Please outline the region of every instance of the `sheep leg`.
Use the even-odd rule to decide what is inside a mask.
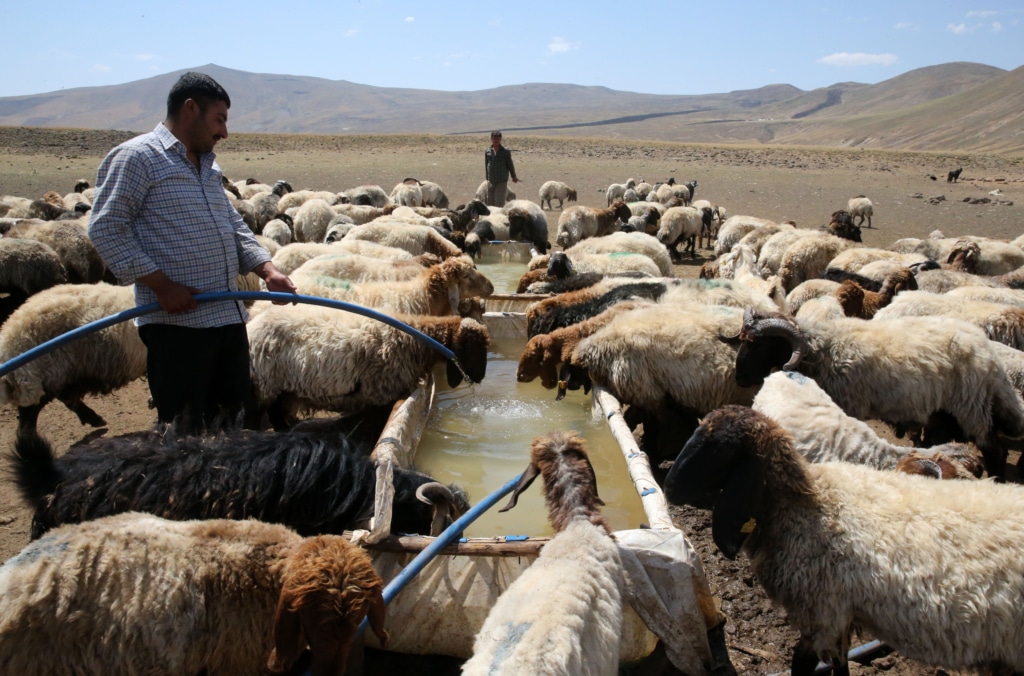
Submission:
[[[297,421],[294,416],[290,413],[289,408],[286,404],[283,396],[274,400],[267,408],[268,419],[274,430],[280,432],[289,430]]]
[[[792,676],[812,676],[818,663],[818,657],[812,646],[812,642],[810,638],[802,635],[794,648],[790,672]]]
[[[18,430],[19,434],[35,434],[37,427],[37,423],[39,414],[45,405],[51,401],[53,397],[44,397],[38,404],[30,406],[18,407]]]
[[[81,424],[93,427],[103,427],[107,425],[106,421],[80,398],[61,398],[60,401],[70,410],[76,414]]]
[[[1004,481],[1006,477],[1006,469],[1008,453],[1007,449],[999,442],[991,438],[988,442],[983,445],[979,445],[989,477],[994,477],[999,481]]]

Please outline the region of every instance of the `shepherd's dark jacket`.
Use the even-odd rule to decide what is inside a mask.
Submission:
[[[510,151],[501,144],[496,154],[493,148],[488,148],[485,153],[485,175],[487,180],[494,184],[504,183],[508,181],[510,176],[516,180],[516,173]]]

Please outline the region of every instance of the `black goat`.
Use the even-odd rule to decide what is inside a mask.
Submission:
[[[960,176],[962,171],[962,167],[959,167],[955,170],[949,171],[947,175],[947,183],[954,183],[958,182]]]
[[[305,536],[367,527],[374,510],[375,462],[354,450],[344,433],[324,433],[323,425],[286,433],[238,431],[211,436],[176,437],[170,430],[142,432],[74,447],[56,459],[49,443],[37,434],[19,434],[10,461],[20,495],[34,508],[30,537],[37,538],[53,527],[129,511],[142,511],[175,520],[226,518],[259,520],[287,525]],[[455,486],[445,486],[419,472],[395,469],[392,532],[436,534],[469,507],[465,492]]]
[[[658,300],[667,291],[667,283],[659,282],[641,282],[625,283],[599,295],[595,295],[589,288],[541,301],[527,311],[528,333],[529,338],[577,323],[596,316],[618,302],[626,300]]]

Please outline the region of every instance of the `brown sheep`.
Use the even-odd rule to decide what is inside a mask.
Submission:
[[[846,316],[864,319],[871,319],[882,308],[890,304],[895,295],[901,291],[908,290],[914,290],[918,288],[915,277],[909,268],[900,268],[889,274],[886,278],[879,293],[866,290],[857,285],[855,281],[848,279],[842,282],[834,294],[842,307]]]

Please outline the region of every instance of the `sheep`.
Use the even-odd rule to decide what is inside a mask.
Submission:
[[[619,668],[619,641],[622,631],[625,576],[617,545],[599,508],[603,503],[598,495],[596,478],[581,437],[574,431],[548,433],[533,440],[529,464],[504,511],[515,507],[519,494],[541,475],[546,506],[555,534],[532,564],[498,598],[475,639],[473,656],[463,665],[462,673],[467,676],[506,674],[559,674],[616,675]]]
[[[293,279],[322,276],[356,283],[376,281],[403,281],[413,279],[423,273],[426,268],[440,264],[441,260],[431,254],[425,254],[410,259],[390,260],[339,251],[334,253],[317,256],[305,262],[292,273]]]
[[[420,378],[442,359],[439,354],[410,335],[383,323],[361,316],[313,306],[290,308],[272,306],[253,318],[248,325],[253,386],[258,407],[269,412],[276,427],[283,427],[301,410],[355,411],[370,406],[388,405],[412,391]],[[448,362],[447,380],[453,388],[463,380],[463,370],[472,382],[480,382],[485,374],[489,340],[486,327],[471,319],[398,315],[399,319],[438,341],[455,353],[459,363]]]
[[[379,207],[350,203],[346,204],[335,204],[331,207],[335,214],[347,216],[356,224],[361,225],[368,223],[381,217],[389,215],[396,209],[398,205],[392,204],[388,204],[383,207]]]
[[[613,275],[632,272],[641,273],[653,277],[661,276],[660,268],[654,261],[644,254],[629,252],[625,252],[606,254],[596,253],[592,254],[582,253],[575,254],[571,257],[565,252],[553,252],[550,257],[547,274],[558,279],[564,279],[575,274],[596,273]]]
[[[294,219],[294,234],[297,242],[323,242],[328,225],[336,214],[323,199],[310,199],[301,205]]]
[[[731,247],[748,233],[756,229],[771,225],[777,225],[774,221],[751,216],[735,215],[726,219],[720,226],[714,250],[716,256],[720,256],[729,251]]]
[[[559,210],[563,209],[563,201],[573,202],[577,201],[577,191],[564,182],[556,181],[548,181],[543,184],[539,190],[539,199],[542,209],[546,200],[549,209],[553,210],[552,199],[559,199]]]
[[[450,259],[428,268],[422,268],[416,276],[400,281],[370,281],[358,283],[314,273],[299,275],[297,270],[293,280],[299,293],[350,302],[390,312],[439,316],[456,313],[460,299],[478,296],[486,297],[493,293],[493,284],[477,270],[469,257],[463,256]]]
[[[983,286],[965,286],[952,289],[946,293],[947,296],[971,300],[981,301],[1021,307],[1024,307],[1024,291],[1013,289],[995,288]]]
[[[82,424],[98,427],[106,425],[105,420],[82,400],[85,394],[107,394],[146,374],[146,348],[139,337],[137,328],[132,322],[123,322],[82,337],[26,364],[0,378],[0,404],[12,404],[18,407],[18,430],[30,431],[35,429],[40,411],[50,401],[57,399],[75,413]],[[0,329],[0,363],[4,363],[47,341],[86,324],[135,307],[133,287],[120,287],[100,283],[93,285],[57,285],[33,295],[9,317]]]
[[[640,201],[639,195],[634,188],[629,188],[623,193],[622,200],[627,203]]]
[[[877,312],[891,303],[896,295],[902,291],[913,291],[917,289],[916,280],[909,268],[901,268],[893,272],[884,282],[879,292],[874,292],[863,288],[851,280],[843,281],[834,294],[842,307],[846,316],[867,319],[873,318]]]
[[[638,280],[609,278],[582,290],[564,293],[538,302],[529,307],[526,314],[528,338],[571,325],[600,313],[619,302],[626,300],[655,300],[664,295],[668,288],[663,280]]]
[[[794,449],[810,462],[850,462],[884,470],[896,469],[902,460],[912,461],[926,455],[938,460],[951,469],[960,468],[955,473],[958,478],[975,478],[981,475],[984,468],[979,458],[963,444],[946,444],[925,449],[895,445],[882,439],[864,422],[848,416],[815,381],[795,371],[775,372],[765,379],[752,404],[753,409],[771,418],[792,436]]]
[[[57,255],[49,246],[37,241],[3,237],[0,241],[0,294],[7,294],[6,298],[0,299],[0,326],[22,304],[32,295],[48,288],[68,282],[66,272]]]
[[[831,235],[822,235],[818,237],[800,237],[786,248],[777,273],[787,293],[805,280],[820,277],[832,259],[840,252],[856,244],[848,239]],[[762,265],[762,275],[766,271]]]
[[[631,178],[624,184],[611,184],[606,190],[607,206],[611,206],[616,200],[623,200],[626,189],[635,188],[636,184],[635,179]]]
[[[374,570],[369,555],[340,536],[302,537],[284,526],[259,522],[222,520],[175,522],[144,514],[130,513],[60,529],[30,545],[0,568],[0,669],[5,673],[44,673],[56,676],[89,673],[143,673],[150,674],[283,672],[293,668],[308,642],[312,655],[311,672],[319,676],[343,673],[359,623],[368,615],[373,630],[383,645],[388,641],[384,623],[383,581]]]
[[[380,186],[374,185],[363,185],[343,191],[343,194],[348,197],[351,204],[354,205],[369,206],[379,208],[385,207],[389,202],[388,195]]]
[[[797,228],[793,228],[780,231],[769,237],[764,243],[758,256],[758,264],[762,276],[766,278],[774,274],[778,274],[782,264],[782,260],[789,247],[799,240],[806,238],[818,238],[824,236],[820,230],[812,230]]]
[[[773,235],[784,230],[791,230],[795,229],[795,224],[790,221],[781,223],[765,225],[760,227],[756,227],[739,239],[738,243],[742,244],[750,248],[754,255],[760,257],[762,248]]]
[[[865,219],[867,219],[867,227],[872,229],[873,204],[870,199],[863,195],[858,195],[848,201],[847,209],[853,220],[860,219],[855,225],[862,225]]]
[[[284,246],[273,256],[272,260],[276,267],[285,274],[290,274],[307,261],[321,255],[337,254],[343,252],[396,260],[405,260],[413,258],[413,254],[403,249],[381,245],[374,242],[351,239],[335,243],[294,243]]]
[[[696,426],[699,417],[725,404],[751,404],[757,388],[739,384],[735,376],[736,348],[717,339],[723,331],[735,332],[741,324],[743,310],[731,307],[694,305],[689,307],[663,302],[657,305],[639,308],[614,317],[611,322],[580,342],[569,356],[565,380],[582,377],[606,388],[630,409],[631,421],[644,423],[644,448],[652,457],[651,464],[654,469],[678,452],[678,439],[687,437]]]
[[[645,201],[652,190],[653,186],[641,178],[639,183],[633,188],[637,194],[639,201]]]
[[[735,375],[739,386],[757,387],[773,369],[796,370],[814,379],[847,414],[862,420],[876,418],[895,426],[900,431],[911,425],[927,426],[939,412],[957,426],[957,440],[974,442],[982,451],[989,474],[1000,478],[1005,475],[1006,449],[997,437],[1021,438],[1024,434],[1024,405],[1014,390],[1001,363],[982,331],[963,322],[934,317],[910,317],[887,321],[878,316],[869,322],[853,318],[830,321],[794,320],[779,314],[763,315],[748,309],[740,333],[721,339],[738,346]]]
[[[441,187],[437,183],[430,181],[420,181],[419,185],[421,192],[423,206],[431,206],[443,209],[448,209],[449,205],[449,199]]]
[[[995,276],[1008,274],[1024,266],[1024,250],[1007,242],[979,237],[947,238],[940,237],[925,239],[915,239],[911,238],[898,240],[889,248],[894,251],[905,253],[916,253],[921,254],[932,260],[941,261],[947,260],[951,251],[965,241],[973,241],[979,246],[980,252],[974,272],[979,275]]]
[[[415,256],[425,253],[433,254],[443,259],[462,256],[460,248],[447,240],[431,227],[421,225],[370,223],[350,231],[343,239],[355,241],[361,240],[374,242],[386,246],[403,249]]]
[[[304,536],[367,528],[374,513],[376,462],[368,456],[373,442],[353,443],[336,420],[316,420],[319,424],[282,433],[239,430],[208,436],[178,436],[172,426],[76,445],[56,459],[48,441],[33,433],[19,434],[9,461],[21,497],[33,511],[30,538],[36,539],[59,526],[136,510],[176,521],[219,518],[244,520],[250,518],[286,525]],[[423,473],[395,468],[393,482],[395,489],[391,531],[436,535],[469,508],[465,492],[457,486],[444,486]]]
[[[511,200],[504,205],[503,212],[507,217],[509,226],[509,239],[519,241],[529,241],[540,254],[544,255],[551,246],[548,240],[548,226],[546,217],[542,209],[536,204],[527,200]]]
[[[262,235],[274,241],[282,247],[292,243],[293,229],[292,219],[284,214],[280,214],[265,224],[263,228]]]
[[[486,202],[491,186],[490,181],[484,180],[478,187],[474,195],[474,199],[482,202]],[[516,193],[506,188],[506,192],[505,203],[517,199]],[[497,199],[499,195],[495,195],[495,199]]]
[[[1024,507],[1024,494],[1019,488],[980,482],[943,482],[842,463],[810,464],[794,450],[791,437],[769,418],[756,411],[731,405],[709,415],[683,448],[665,480],[665,495],[671,503],[713,507],[712,535],[722,554],[733,559],[740,550],[749,555],[752,571],[772,600],[785,608],[788,620],[801,634],[792,658],[792,676],[812,675],[820,658],[845,675],[851,627],[866,631],[908,657],[951,669],[1004,666],[1019,671],[1024,669],[1024,649],[1017,635],[1024,622],[1024,557],[1020,551],[1024,528],[1019,515]]]
[[[768,297],[782,313],[787,311],[786,296],[778,276],[774,276],[767,280],[762,279],[757,271],[756,256],[750,248],[743,244],[737,243],[719,264],[720,278],[734,279],[738,285],[745,287],[753,293]]]
[[[859,226],[854,223],[853,218],[849,212],[844,210],[833,212],[829,224],[825,227],[828,234],[838,237],[847,239],[858,243],[862,242],[862,232]]]
[[[829,262],[828,268],[851,272],[859,272],[864,266],[879,260],[892,260],[907,266],[929,260],[926,256],[919,254],[904,254],[884,249],[869,247],[856,247],[841,252]]]
[[[622,200],[617,200],[605,209],[599,209],[583,206],[570,207],[559,216],[557,227],[556,243],[564,249],[568,249],[584,239],[611,234],[616,230],[616,223],[620,220],[624,222],[628,221],[632,213]]]
[[[72,192],[65,195],[62,201],[64,209],[68,211],[73,211],[77,208],[83,208],[78,205],[83,205],[88,208],[85,210],[91,210],[91,205],[87,199],[79,192]]]
[[[46,222],[35,220],[23,220],[12,227],[4,236],[8,238],[19,238],[35,240],[45,244],[55,251],[66,272],[68,282],[75,284],[92,284],[102,280],[106,272],[106,267],[83,227],[78,222]]]
[[[671,207],[662,215],[656,236],[659,242],[666,246],[673,260],[679,262],[680,254],[676,248],[680,242],[684,243],[684,252],[689,250],[692,257],[696,257],[696,241],[702,230],[705,217],[705,213],[692,207]]]
[[[659,227],[662,213],[657,209],[653,207],[648,207],[643,215],[633,215],[628,220],[620,229],[624,232],[642,232],[649,235],[656,235]]]
[[[962,167],[958,167],[956,170],[952,170],[948,172],[947,177],[947,183],[954,183],[958,182],[960,176],[962,171]]]
[[[423,198],[418,179],[413,178],[406,178],[403,182],[396,185],[389,196],[390,201],[397,205],[414,207],[423,206]]]
[[[566,250],[567,255],[572,258],[581,254],[601,253],[606,254],[623,254],[627,253],[642,254],[654,261],[658,268],[661,276],[668,277],[673,276],[672,264],[668,249],[654,237],[643,233],[628,233],[616,232],[609,235],[590,238],[582,241]]]
[[[281,197],[292,192],[292,186],[286,181],[280,180],[275,183],[270,192],[253,195],[249,200],[252,205],[253,216],[255,225],[253,232],[260,235],[267,223],[275,219],[282,210],[279,209]]]
[[[1024,348],[1024,307],[1016,307],[976,300],[969,300],[943,294],[936,294],[925,291],[909,291],[899,295],[887,306],[878,311],[875,316],[880,320],[924,316],[954,318],[976,326],[983,330],[990,339],[998,341],[1019,350]]]
[[[946,269],[924,269],[915,274],[919,290],[939,294],[944,294],[956,288],[968,286],[974,287],[983,286],[994,288],[1006,288],[1003,284],[999,282],[997,277],[988,277]]]
[[[238,195],[239,199],[246,200],[262,192],[268,192],[272,190],[272,186],[262,183],[250,178],[240,184],[236,182],[235,186],[238,191]],[[252,181],[250,184],[248,181]]]

